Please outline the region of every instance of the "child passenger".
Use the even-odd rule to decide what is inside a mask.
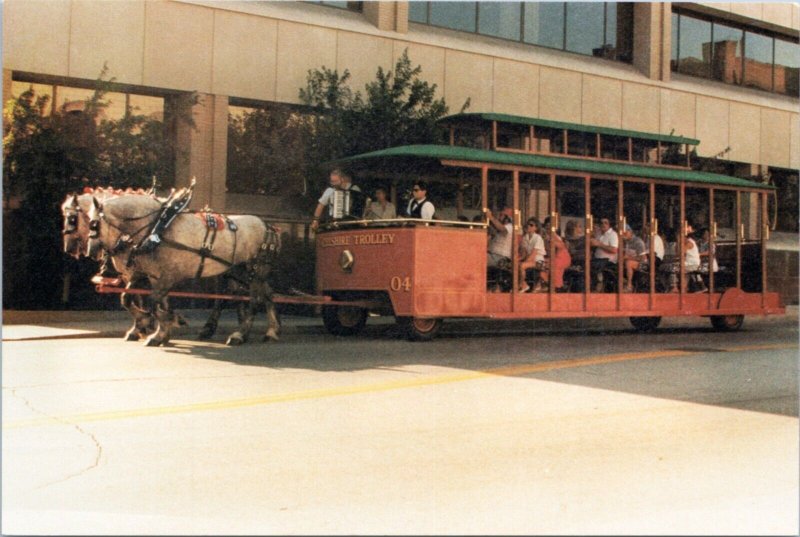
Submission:
[[[520,293],[526,292],[530,290],[530,286],[525,280],[525,276],[527,269],[536,268],[541,269],[545,258],[546,253],[543,239],[540,234],[540,229],[538,221],[534,218],[531,218],[526,221],[525,231],[520,242],[520,262],[518,266]],[[534,291],[542,290],[538,280],[535,285]]]

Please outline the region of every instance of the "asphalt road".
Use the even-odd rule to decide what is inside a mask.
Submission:
[[[554,322],[454,322],[432,343],[411,343],[398,338],[394,326],[371,320],[363,336],[339,339],[325,334],[317,321],[289,322],[281,342],[233,347],[193,341],[185,330],[171,347],[155,349],[104,337],[53,337],[47,326],[3,327],[3,534],[313,534],[436,533],[461,534],[798,534],[798,328],[796,310],[785,318],[747,318],[744,330],[733,334],[713,333],[703,319],[667,320],[656,334],[635,334],[623,320]]]

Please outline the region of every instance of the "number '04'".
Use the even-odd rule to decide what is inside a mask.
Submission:
[[[404,278],[397,276],[391,278],[390,286],[391,290],[396,291],[401,291],[399,290],[407,291],[411,291],[411,280],[408,276]]]

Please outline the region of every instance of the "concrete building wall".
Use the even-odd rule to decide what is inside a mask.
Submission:
[[[4,3],[3,61],[5,69],[90,80],[96,79],[105,63],[118,82],[157,88],[297,104],[308,70],[323,66],[351,72],[353,88],[362,88],[379,66],[389,68],[406,47],[413,63],[422,65],[424,75],[456,111],[470,97],[470,111],[495,111],[614,127],[622,127],[699,137],[699,155],[713,156],[730,147],[722,158],[787,168],[800,162],[800,146],[797,142],[798,100],[668,73],[669,33],[669,4],[636,4],[634,15],[636,20],[634,66],[407,23],[407,2],[366,3],[363,14],[301,3],[167,0],[9,0]],[[753,18],[769,24],[798,26],[796,4],[702,4],[703,9]]]

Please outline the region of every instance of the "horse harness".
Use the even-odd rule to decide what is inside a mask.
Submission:
[[[200,256],[200,262],[195,277],[196,279],[201,277],[204,267],[206,259],[209,258],[228,267],[233,266],[236,253],[238,235],[237,234],[238,228],[234,222],[228,217],[206,210],[194,214],[204,221],[206,228],[203,244],[200,248],[193,248],[184,244],[165,238],[160,239],[162,244],[175,249],[194,253]],[[233,233],[233,250],[231,256],[231,262],[213,254],[212,251],[218,230],[227,224],[228,229]]]
[[[200,278],[204,269],[206,259],[210,259],[228,267],[233,267],[235,258],[237,245],[237,236],[238,227],[229,217],[206,211],[194,213],[205,222],[207,228],[201,248],[195,248],[165,237],[161,238],[160,244],[167,247],[196,254],[201,258],[194,278]],[[127,233],[107,218],[105,214],[101,209],[99,219],[92,220],[89,225],[89,238],[98,238],[100,219],[104,220],[111,227],[119,231],[120,235],[112,248],[107,251],[110,255],[115,256],[122,253],[134,244],[134,238],[146,229],[145,239],[157,224],[159,219],[154,222],[148,222],[131,233]],[[219,229],[226,226],[233,234],[234,239],[231,260],[224,259],[212,253],[214,243]],[[260,247],[260,255],[275,255],[280,247],[279,240],[270,240],[266,235]],[[163,207],[141,216],[122,218],[121,221],[133,221],[150,217],[155,214],[161,212]],[[135,256],[141,253],[137,249],[143,240],[132,248],[126,266],[132,266]],[[277,236],[277,232],[274,226],[267,224],[267,235]]]

